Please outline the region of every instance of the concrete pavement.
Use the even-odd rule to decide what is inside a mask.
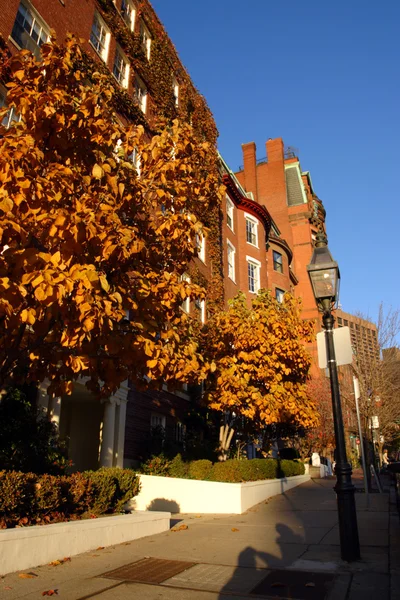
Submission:
[[[46,566],[31,570],[35,577],[23,579],[17,574],[8,575],[0,580],[0,598],[8,600],[41,598],[44,591],[56,590],[59,597],[67,600],[172,599],[176,600],[197,599],[201,600],[267,598],[292,598],[316,600],[358,600],[377,597],[381,600],[400,600],[400,533],[399,518],[388,494],[371,494],[368,507],[364,494],[356,493],[362,559],[352,564],[342,563],[340,556],[336,503],[332,480],[314,480],[257,506],[242,515],[224,516],[174,515],[173,529],[179,529],[114,547],[83,554],[57,566]],[[114,573],[117,568],[139,562],[133,569],[139,581],[154,581],[150,583],[128,582],[130,567],[122,574]],[[168,575],[170,565],[178,571]],[[166,561],[183,561],[174,564]]]

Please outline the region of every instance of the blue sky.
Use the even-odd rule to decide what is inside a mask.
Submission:
[[[371,1],[339,0],[333,3],[310,0],[300,1],[240,0],[203,0],[199,2],[184,0],[152,0],[153,6],[167,30],[194,82],[206,98],[215,117],[220,134],[219,149],[233,171],[242,163],[241,143],[256,141],[258,158],[265,156],[265,140],[281,136],[285,143],[298,149],[302,170],[310,170],[315,191],[325,204],[330,249],[341,270],[341,302],[343,310],[368,314],[375,320],[380,302],[387,306],[400,307],[400,290],[397,255],[400,247],[399,215],[400,93],[400,56],[399,43],[400,3],[396,0]]]

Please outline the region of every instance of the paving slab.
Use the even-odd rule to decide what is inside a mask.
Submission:
[[[219,592],[248,593],[267,576],[270,571],[263,569],[256,569],[241,567],[232,567],[228,566],[199,564],[176,576],[163,582],[163,585],[200,590],[214,591]]]

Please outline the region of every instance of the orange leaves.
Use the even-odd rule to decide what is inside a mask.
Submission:
[[[214,359],[216,375],[209,390],[209,400],[212,407],[222,411],[229,410],[252,420],[256,429],[261,429],[266,425],[289,419],[303,425],[314,418],[315,406],[308,398],[305,387],[311,362],[303,344],[312,334],[312,326],[303,323],[295,300],[288,295],[283,305],[275,301],[268,292],[261,290],[249,308],[242,293],[231,302],[228,310],[218,313],[208,325],[208,330],[204,337],[205,346],[208,359]]]
[[[216,149],[197,140],[190,126],[176,121],[149,140],[142,126],[123,127],[114,118],[111,104],[112,88],[101,74],[93,74],[91,87],[85,85],[86,73],[74,71],[74,59],[82,55],[79,44],[70,37],[65,48],[52,43],[43,45],[42,64],[37,63],[27,52],[12,58],[8,102],[22,117],[21,122],[3,131],[0,140],[0,246],[8,248],[1,254],[2,268],[0,283],[0,367],[12,363],[6,377],[27,370],[31,381],[41,381],[47,377],[57,393],[70,393],[82,370],[89,376],[89,386],[97,392],[109,393],[128,377],[140,384],[147,378],[186,381],[194,377],[201,380],[218,365],[203,360],[196,341],[197,328],[180,308],[184,299],[204,299],[205,291],[197,284],[179,281],[196,252],[194,241],[206,214],[218,208],[223,191],[220,187]],[[140,161],[140,174],[132,159],[134,150]],[[16,369],[19,360],[25,369]]]

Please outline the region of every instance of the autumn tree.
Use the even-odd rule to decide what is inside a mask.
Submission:
[[[7,129],[2,126],[0,144],[0,380],[2,385],[12,382],[50,380],[49,394],[71,393],[72,382],[81,376],[87,377],[87,387],[97,393],[109,396],[128,377],[135,382],[177,379],[185,382],[195,371],[200,381],[208,369],[193,335],[196,323],[189,320],[180,307],[185,298],[204,298],[205,289],[181,279],[196,251],[195,237],[204,230],[200,218],[220,202],[222,190],[219,185],[216,148],[196,138],[190,126],[176,121],[151,134],[139,126],[123,127],[112,111],[113,88],[104,76],[94,72],[91,83],[78,68],[83,50],[74,38],[69,37],[63,47],[51,42],[42,46],[42,59],[39,63],[27,50],[1,60],[0,75],[8,87],[7,107],[0,111],[0,122],[10,108],[20,117]]]
[[[296,445],[302,457],[310,456],[311,452],[317,452],[323,456],[332,452],[335,446],[335,440],[331,393],[329,379],[323,376],[311,378],[307,383],[307,393],[316,407],[318,413],[319,419],[317,426],[305,429],[301,428],[296,437]]]
[[[251,424],[255,432],[261,432],[266,426],[282,423],[309,428],[318,425],[316,406],[307,393],[306,384],[311,363],[311,359],[304,344],[313,339],[313,325],[300,317],[300,303],[287,293],[283,303],[277,302],[267,290],[261,290],[248,307],[245,296],[241,293],[229,303],[228,309],[217,314],[207,325],[204,337],[205,354],[215,370],[208,383],[207,396],[210,407],[240,417],[246,422]]]

